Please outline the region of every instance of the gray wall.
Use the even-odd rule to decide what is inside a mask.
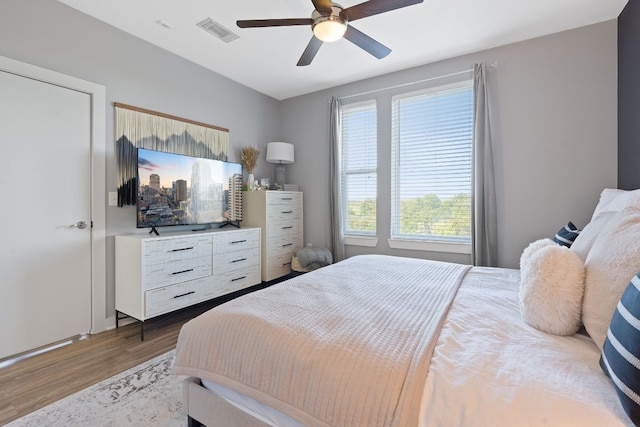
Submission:
[[[488,71],[491,94],[499,231],[499,266],[517,268],[521,251],[533,240],[552,235],[570,219],[580,227],[587,223],[603,188],[617,186],[617,22],[610,21],[456,58],[283,101],[284,139],[296,145],[296,161],[289,170],[289,181],[299,183],[305,192],[305,241],[321,247],[330,245],[328,201],[329,195],[328,102],[331,96],[345,96],[469,69],[474,62],[497,63],[497,68]],[[379,134],[378,192],[379,204],[378,236],[380,240],[374,252],[470,263],[470,256],[393,250],[388,247],[389,227],[389,132]],[[390,129],[388,111],[378,117],[379,129]],[[347,247],[347,256],[371,251],[370,248]]]
[[[106,191],[116,191],[116,167],[112,102],[119,102],[219,126],[230,129],[230,161],[239,161],[239,148],[248,145],[264,146],[268,140],[277,140],[280,136],[281,119],[280,102],[178,57],[53,0],[0,0],[0,55],[97,83],[105,86],[107,103]],[[133,207],[107,207],[106,217],[107,243],[107,315],[114,316],[114,234],[135,232],[135,211]],[[267,174],[272,169],[262,160],[255,171],[258,176]]]
[[[618,20],[618,106],[619,110],[618,127],[619,150],[618,155],[618,180],[619,188],[628,190],[640,188],[640,176],[638,172],[640,161],[640,104],[640,84],[638,84],[638,76],[640,76],[640,37],[640,3],[636,1],[629,1]]]

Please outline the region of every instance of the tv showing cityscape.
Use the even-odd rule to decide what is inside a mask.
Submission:
[[[242,164],[138,148],[137,177],[138,182],[137,203],[137,228],[183,225],[222,223],[238,221],[236,201],[241,199],[241,186],[233,183],[241,182]]]

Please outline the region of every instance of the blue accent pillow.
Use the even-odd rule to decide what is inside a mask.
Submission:
[[[554,242],[558,244],[563,246],[570,247],[581,232],[570,220],[567,225],[560,229],[556,234],[553,239]]]
[[[627,286],[618,304],[611,321],[600,359],[600,366],[612,381],[624,410],[635,425],[640,425],[640,273],[638,273]]]

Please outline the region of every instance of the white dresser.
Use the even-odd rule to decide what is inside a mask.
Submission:
[[[262,234],[261,252],[262,262],[262,281],[267,282],[291,273],[291,262],[294,252],[304,246],[303,233],[303,193],[287,191],[245,191],[243,195],[243,225],[253,227],[260,227]]]
[[[242,228],[180,234],[169,234],[157,236],[135,234],[115,236],[116,273],[115,282],[115,299],[116,317],[121,313],[141,321],[220,296],[260,283],[260,249],[261,231],[257,228]]]

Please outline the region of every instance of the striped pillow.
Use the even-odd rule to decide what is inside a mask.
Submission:
[[[558,244],[563,246],[570,247],[581,232],[570,220],[567,225],[560,229],[556,234],[553,239],[554,242]]]
[[[610,324],[600,360],[600,365],[605,373],[611,378],[623,408],[629,417],[635,425],[640,425],[640,273],[638,273],[627,286],[618,304]]]

